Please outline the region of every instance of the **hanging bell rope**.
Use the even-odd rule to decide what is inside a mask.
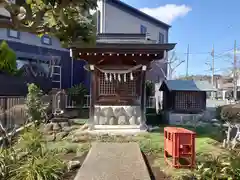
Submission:
[[[126,82],[126,74],[124,74],[124,82]]]
[[[105,75],[105,80],[108,81],[108,76],[106,72]]]
[[[133,80],[133,73],[131,71],[130,76],[130,80]]]
[[[109,81],[112,82],[112,74],[109,74]]]
[[[122,75],[118,74],[118,81],[121,82],[121,76]]]

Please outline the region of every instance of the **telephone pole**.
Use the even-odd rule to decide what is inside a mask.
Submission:
[[[189,56],[189,43],[187,49],[187,54],[186,67],[186,77],[188,77],[188,70]]]
[[[212,75],[211,82],[213,87],[215,87],[214,80],[214,72],[215,74],[214,70],[215,70],[214,64],[215,58],[214,60],[215,56],[214,58],[215,55],[214,52],[215,54],[214,49],[214,44],[213,47],[211,54],[212,58],[212,66],[211,64],[212,68],[211,66]],[[214,99],[214,92],[212,92],[212,99]]]
[[[233,82],[234,83],[233,86],[234,84],[233,89],[233,94],[235,102],[237,99],[237,61],[236,50],[237,52],[236,43],[236,39],[234,42],[234,64],[233,75],[233,79],[234,77]]]

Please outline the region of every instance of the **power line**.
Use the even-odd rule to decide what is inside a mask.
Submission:
[[[189,56],[189,43],[187,49],[187,54],[186,67],[186,77],[188,77],[188,70]]]
[[[237,49],[236,44],[236,39],[234,42],[234,73],[233,71],[234,75],[234,99],[237,100],[237,60],[236,51]]]

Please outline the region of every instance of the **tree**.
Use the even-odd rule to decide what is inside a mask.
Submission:
[[[17,72],[17,63],[16,61],[17,57],[15,52],[10,48],[6,42],[7,41],[2,41],[2,43],[0,45],[0,72],[1,72],[13,75],[14,74]]]
[[[20,31],[24,31],[40,35],[46,34],[57,37],[61,41],[63,45],[67,46],[74,41],[86,42],[90,43],[95,42],[94,39],[96,33],[93,16],[88,12],[92,9],[96,9],[97,5],[97,0],[19,0],[18,4],[14,4],[10,1],[6,0],[0,0],[0,6],[3,6],[10,14],[11,20],[4,19],[0,21],[0,28],[6,28],[15,29]]]
[[[172,77],[177,68],[184,62],[185,62],[184,60],[180,60],[176,55],[175,51],[172,51],[167,60],[166,58],[165,61],[158,61],[156,64],[160,69],[165,77],[165,79],[172,79]],[[167,74],[163,71],[162,66],[163,64],[167,64],[168,66],[168,74]]]
[[[227,105],[222,107],[221,114],[221,118],[226,124],[228,128],[228,129],[226,132],[226,138],[224,141],[223,146],[228,148],[233,149],[239,144],[240,140],[240,104],[236,104],[234,105]],[[234,138],[231,138],[231,133],[234,127],[235,128],[237,129],[236,134]]]

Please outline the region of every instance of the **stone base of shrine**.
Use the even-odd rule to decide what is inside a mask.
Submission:
[[[140,106],[106,106],[96,105],[94,111],[94,115],[93,124],[94,126],[99,125],[112,125],[116,126],[120,125],[133,126],[139,126],[143,123],[145,118],[143,117],[141,117],[141,111]]]

